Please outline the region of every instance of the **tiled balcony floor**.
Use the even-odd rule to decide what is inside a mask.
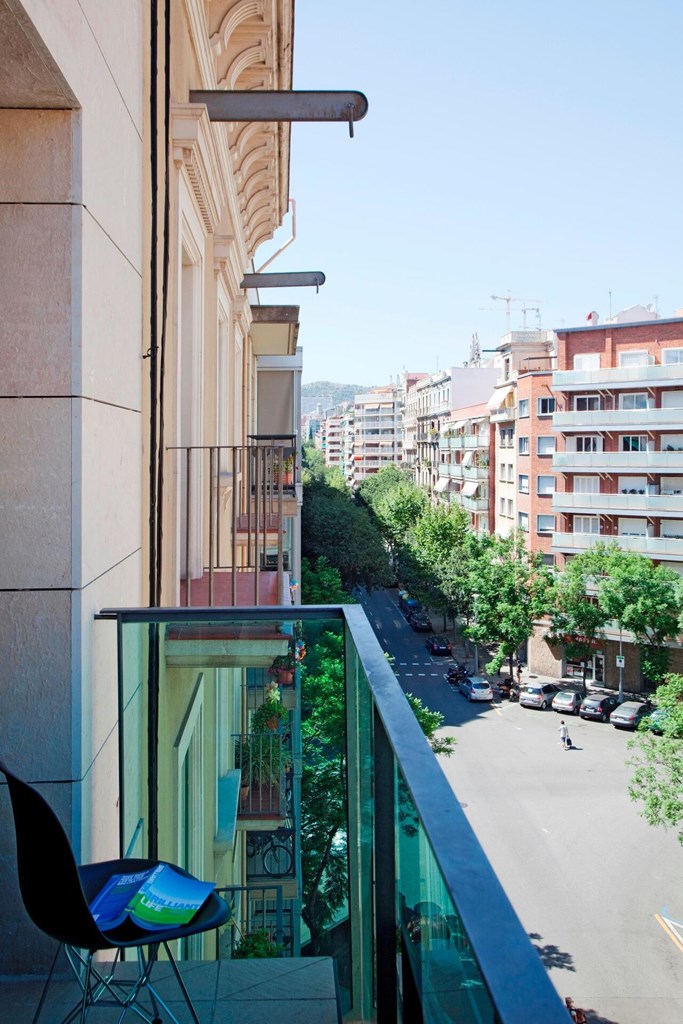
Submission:
[[[195,963],[185,962],[179,966],[202,1024],[261,1024],[265,1021],[275,1021],[279,1024],[340,1024],[332,959],[326,957],[243,960]],[[0,1021],[7,1024],[30,1024],[39,1000],[43,981],[0,980]],[[79,996],[76,982],[66,980],[53,982],[38,1024],[58,1024]],[[155,987],[182,1024],[191,1024],[191,1018],[168,963],[159,962],[152,973]],[[90,1024],[114,1024],[121,1019],[121,1011],[112,1007],[92,1008],[87,1019]],[[141,1019],[130,1011],[125,1018],[125,1024]],[[162,1021],[170,1020],[161,1009]]]

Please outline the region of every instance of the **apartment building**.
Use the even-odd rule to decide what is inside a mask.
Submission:
[[[289,208],[289,125],[213,121],[204,102],[188,102],[190,88],[287,89],[291,86],[293,13],[288,0],[252,5],[185,0],[169,5],[170,22],[164,25],[164,5],[129,3],[122,18],[101,17],[94,4],[66,1],[3,5],[0,200],[2,322],[0,326],[3,558],[0,567],[0,640],[5,666],[0,694],[0,749],[9,766],[49,788],[81,861],[107,859],[137,844],[221,884],[241,883],[249,871],[242,824],[215,821],[235,764],[235,744],[221,741],[247,728],[266,667],[290,645],[286,635],[256,635],[238,656],[234,634],[222,640],[231,651],[195,672],[189,631],[172,641],[164,628],[124,655],[139,685],[151,646],[157,659],[149,683],[161,694],[154,719],[139,720],[134,697],[121,693],[116,630],[100,616],[105,608],[167,607],[289,605],[298,598],[289,576],[298,576],[300,376],[298,307],[261,305],[243,280],[261,243],[272,236]],[[13,922],[12,941],[1,944],[0,974],[39,970],[50,949],[19,908],[4,787],[1,898]],[[164,791],[150,797],[141,755],[148,729],[156,729]],[[150,832],[151,799],[172,812]],[[131,791],[125,811],[121,794],[124,763]]]
[[[492,497],[494,493],[491,471],[493,463],[493,435],[490,428],[488,408],[484,402],[478,405],[453,410],[451,419],[442,424],[438,445],[439,452],[438,478],[434,490],[440,501],[460,505],[469,515],[471,528],[478,534],[491,533],[493,525],[493,510]]]
[[[444,370],[421,379],[415,384],[416,410],[416,457],[415,466],[416,482],[431,495],[438,480],[439,472],[438,442],[442,423],[449,419],[451,407],[452,377],[450,370]]]
[[[543,378],[552,370],[554,355],[554,335],[552,331],[522,330],[506,333],[497,349],[498,376],[493,393],[487,402],[494,439],[493,479],[495,483],[494,530],[501,536],[507,536],[512,529],[520,527],[528,538],[530,548],[543,547],[545,536],[536,532],[537,521],[533,517],[543,513],[531,505],[531,496],[537,494],[539,476],[546,476],[549,468],[545,451],[546,441],[538,442],[534,431],[549,423],[544,416],[538,417],[539,401],[543,394]],[[524,382],[518,396],[519,381],[523,378]]]
[[[557,445],[551,461],[556,480],[551,509],[555,520],[551,547],[559,567],[598,541],[615,542],[625,550],[636,552],[683,573],[683,318],[658,319],[653,312],[637,306],[601,325],[595,313],[586,327],[558,330],[557,369],[553,372],[550,387],[555,403],[551,422]],[[627,690],[642,688],[638,651],[614,630],[609,630],[588,666],[589,677],[612,686],[618,686],[617,656],[626,650],[622,681]],[[582,672],[581,668],[563,660],[561,651],[551,651],[542,639],[536,638],[532,645],[536,670],[562,675]],[[672,667],[682,664],[678,648],[672,649]],[[646,318],[628,323],[629,314]],[[549,424],[541,428],[548,437]]]
[[[400,385],[403,396],[403,410],[402,415],[404,464],[412,470],[413,474],[417,475],[418,447],[418,412],[420,396],[417,389],[417,384],[429,375],[422,373],[409,373],[404,371],[400,378]]]
[[[353,409],[353,448],[351,476],[351,483],[355,488],[366,478],[391,464],[401,465],[403,461],[403,435],[402,418],[403,398],[401,388],[391,385],[383,388],[378,388],[368,393],[355,395]]]
[[[552,424],[559,443],[552,464],[559,477],[552,509],[559,520],[552,544],[561,564],[599,539],[614,539],[623,549],[635,551],[683,572],[683,319],[662,319],[628,324],[622,322],[558,331],[558,367],[551,384],[557,405]]]
[[[555,476],[552,463],[556,441],[552,426],[552,419],[555,408],[555,398],[551,390],[552,373],[548,371],[520,371],[516,381],[516,478],[514,482],[516,491],[516,527],[523,532],[527,549],[542,553],[547,564],[554,564],[552,546],[555,518],[552,505],[555,488]],[[498,510],[502,520],[503,509],[501,504]]]

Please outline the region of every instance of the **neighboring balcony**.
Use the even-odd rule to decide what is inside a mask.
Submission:
[[[331,955],[336,962],[337,993],[345,1019],[393,1024],[397,1021],[439,1021],[463,1024],[565,1024],[567,1013],[418,724],[361,606],[251,609],[108,609],[97,616],[118,654],[120,770],[118,812],[122,850],[135,843],[135,855],[171,859],[214,881],[232,902],[233,924],[198,948],[186,943],[178,951],[184,967],[188,960],[228,959],[239,935],[261,927],[284,941],[280,973],[288,979],[286,957]],[[291,797],[279,771],[277,816],[247,815],[240,792],[245,744],[259,735],[230,727],[248,718],[251,681],[262,680],[275,652],[300,650],[310,648],[291,701]],[[333,851],[336,881],[345,895],[329,923],[322,917],[315,949],[303,916],[321,857]],[[328,708],[337,723],[323,745],[306,727],[307,701],[330,701],[323,679],[335,672],[342,692]],[[273,983],[273,961],[250,960],[250,986]],[[325,663],[313,651],[321,637],[336,654]],[[305,1020],[320,1021],[312,1004]],[[264,748],[285,740],[276,732]],[[306,669],[311,664],[311,689],[307,691]],[[334,803],[325,797],[327,786],[335,795]]]
[[[595,514],[600,512],[616,515],[646,514],[652,516],[683,517],[683,495],[665,494],[651,494],[644,491],[636,493],[630,491],[619,493],[575,493],[554,492],[553,511],[560,512],[571,512]]]
[[[439,439],[439,449],[445,449],[458,450],[464,447],[464,435],[460,434],[456,436],[448,437],[441,436]]]
[[[489,434],[481,432],[477,433],[467,434],[463,435],[464,444],[463,446],[467,449],[483,449],[488,450],[489,446]]]
[[[509,406],[505,406],[490,412],[489,420],[493,424],[514,421],[516,417],[516,407],[513,405]]]
[[[656,473],[674,473],[680,476],[682,463],[681,454],[673,451],[651,451],[634,452],[584,452],[566,451],[553,454],[552,467],[554,471],[573,472],[582,474],[599,472],[612,473],[619,471],[629,474]]]
[[[175,458],[180,498],[180,600],[184,606],[271,605],[283,603],[288,591],[288,572],[296,569],[292,564],[292,521],[298,514],[300,503],[300,470],[293,435],[278,437],[252,435],[250,444],[239,446],[193,446],[170,448],[168,453]]]
[[[683,364],[673,364],[669,365],[647,365],[628,367],[601,368],[590,370],[557,371],[553,373],[551,388],[553,392],[574,391],[584,391],[594,387],[602,389],[622,387],[632,389],[639,384],[650,387],[667,386],[683,386]]]
[[[635,535],[552,533],[552,550],[568,554],[575,554],[589,549],[599,542],[606,543],[616,542],[621,549],[641,554],[651,558],[675,561],[683,561],[683,525],[680,536],[653,537],[642,534]]]
[[[552,417],[552,426],[554,430],[566,433],[574,432],[589,433],[605,431],[622,431],[627,429],[640,430],[664,430],[679,431],[683,430],[683,409],[673,408],[649,408],[628,410],[624,409],[610,410],[557,412]]]

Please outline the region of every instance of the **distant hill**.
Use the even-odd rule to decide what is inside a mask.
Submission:
[[[319,403],[325,411],[343,402],[353,401],[356,394],[366,393],[372,390],[374,386],[336,383],[328,381],[320,381],[304,384],[301,389],[302,403],[302,413],[305,414],[313,411]]]

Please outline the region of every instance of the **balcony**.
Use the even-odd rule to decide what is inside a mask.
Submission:
[[[285,602],[292,556],[289,520],[299,514],[300,469],[297,460],[294,434],[276,438],[253,435],[250,444],[241,446],[194,446],[169,448],[170,457],[174,459],[181,497],[179,530],[181,539],[179,599],[184,606],[230,606],[255,604],[276,605]]]
[[[287,960],[301,968],[335,959],[339,1002],[347,1019],[388,1022],[432,1020],[462,1024],[564,1024],[567,1014],[414,717],[361,607],[336,608],[212,609],[105,609],[99,617],[120,652],[120,846],[140,856],[182,856],[184,866],[214,881],[233,903],[235,926],[199,947],[179,950],[184,965],[218,959],[221,973],[240,965],[227,962],[239,928],[242,932],[263,924],[286,938],[281,961],[249,961],[251,985],[273,981],[273,971],[288,980]],[[253,816],[241,805],[241,743],[254,733],[232,726],[247,723],[272,650],[305,643],[309,652],[290,695],[291,779],[282,821]],[[315,944],[303,918],[315,859],[330,847],[343,874],[342,899],[331,924],[317,927]],[[323,638],[338,654],[324,672],[336,671],[343,700],[335,711],[339,739],[322,747],[301,723],[322,698],[315,646]],[[327,758],[337,759],[332,778],[342,800],[333,806],[320,793]],[[332,1019],[313,1006],[303,1015],[314,1024]],[[266,860],[267,844],[286,847],[288,855]],[[319,992],[324,1000],[334,994],[331,972]],[[221,635],[244,645],[221,651]],[[230,1008],[239,1022],[239,1001]]]
[[[595,387],[603,390],[607,388],[632,388],[639,384],[649,387],[683,387],[683,364],[672,364],[670,365],[647,365],[628,367],[601,368],[590,370],[557,371],[553,373],[551,390],[555,392],[582,391]]]
[[[566,433],[574,432],[589,433],[604,431],[634,430],[679,431],[683,430],[683,409],[671,408],[647,408],[630,410],[622,409],[610,410],[557,412],[553,415],[552,424],[554,430]]]
[[[514,421],[516,417],[516,408],[513,404],[509,406],[503,406],[490,412],[490,422],[493,424]]]
[[[579,474],[600,472],[609,473],[621,472],[629,474],[656,473],[669,473],[681,475],[681,454],[676,452],[660,451],[651,451],[641,452],[577,452],[567,451],[554,454],[552,460],[553,471],[581,473]]]
[[[569,493],[555,492],[553,500],[553,512],[573,512],[593,514],[601,512],[614,515],[633,515],[664,516],[676,518],[683,517],[683,495],[666,494],[632,493]]]
[[[467,449],[483,449],[488,450],[489,446],[489,434],[482,432],[477,433],[467,434],[463,435],[464,447]]]
[[[457,434],[459,435],[448,437],[441,436],[439,440],[439,448],[441,449],[460,450],[464,445],[464,436],[461,434]]]
[[[599,542],[607,543],[616,542],[622,550],[635,552],[654,559],[661,559],[673,561],[683,561],[683,526],[680,537],[653,537],[642,534],[636,535],[552,533],[552,550],[568,554],[573,554],[585,551]]]

